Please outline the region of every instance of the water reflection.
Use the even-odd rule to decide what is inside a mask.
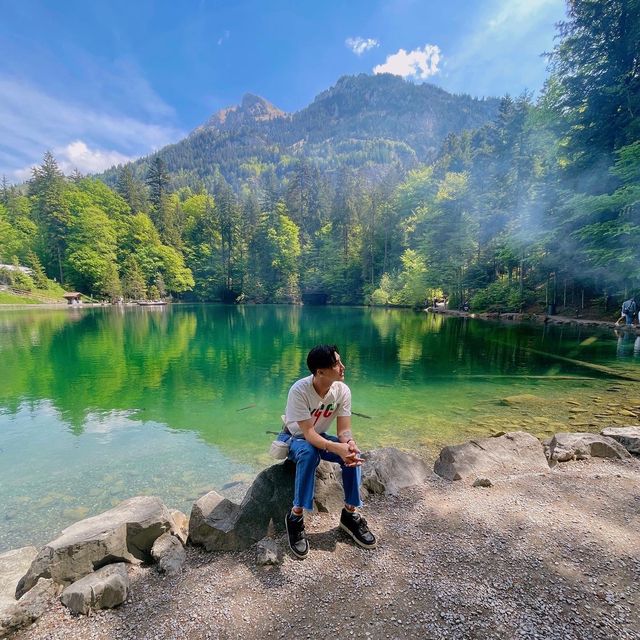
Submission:
[[[0,311],[0,520],[7,522],[7,539],[0,538],[0,547],[35,541],[25,535],[41,526],[56,530],[78,518],[78,508],[91,515],[134,493],[156,493],[172,504],[181,504],[211,488],[244,479],[267,464],[268,430],[277,429],[290,383],[306,373],[304,360],[310,345],[337,341],[347,367],[347,379],[353,391],[354,410],[371,418],[354,417],[354,426],[364,446],[398,446],[420,450],[500,429],[565,430],[573,415],[560,405],[566,395],[597,394],[608,385],[607,377],[557,356],[626,369],[639,369],[640,339],[624,334],[583,335],[582,329],[505,325],[392,309],[187,305],[168,308],[114,308]],[[501,397],[524,392],[540,398],[540,404],[522,409],[503,405]]]
[[[152,308],[83,309],[0,313],[0,352],[4,377],[0,390],[0,407],[12,414],[24,403],[50,402],[74,433],[83,433],[88,416],[100,412],[122,411],[175,428],[195,430],[208,441],[219,443],[221,437],[239,444],[241,431],[271,422],[280,412],[289,384],[304,372],[304,358],[310,345],[325,341],[338,343],[348,366],[349,381],[358,388],[413,385],[417,391],[446,379],[478,376],[584,374],[578,366],[557,362],[557,356],[615,365],[615,359],[631,361],[640,354],[640,342],[628,333],[621,331],[615,343],[605,335],[585,341],[577,330],[498,325],[394,309],[324,308],[279,306],[235,307],[209,305],[156,310]],[[250,404],[256,406],[238,418],[237,410]]]

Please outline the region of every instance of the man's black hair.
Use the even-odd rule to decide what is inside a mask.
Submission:
[[[333,345],[322,344],[316,346],[311,349],[307,357],[307,365],[311,373],[315,375],[317,370],[321,368],[332,368],[337,362],[336,354],[340,355],[337,346]]]

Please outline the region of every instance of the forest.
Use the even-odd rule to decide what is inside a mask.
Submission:
[[[275,119],[254,130],[241,122],[237,131],[204,131],[201,135],[215,141],[220,155],[178,164],[175,146],[155,153],[138,163],[117,167],[100,177],[63,174],[49,151],[26,184],[12,186],[4,177],[0,189],[0,263],[28,266],[31,272],[0,270],[0,280],[22,290],[52,288],[52,282],[102,300],[172,297],[181,300],[298,303],[311,293],[326,296],[330,304],[421,305],[434,297],[447,297],[451,307],[468,301],[473,309],[521,310],[540,303],[577,310],[591,300],[617,300],[639,291],[640,267],[640,0],[569,0],[566,20],[557,26],[556,45],[547,55],[549,75],[540,95],[505,96],[500,100],[464,104],[475,116],[442,130],[436,148],[410,137],[394,138],[390,119],[376,137],[342,130],[335,122],[325,138],[287,147],[273,136]],[[302,117],[287,117],[296,135],[325,116],[317,105]],[[363,78],[361,82],[386,82],[391,100],[399,78]],[[354,91],[341,94],[357,104],[368,96]],[[361,126],[378,131],[374,115]],[[182,146],[182,153],[196,154],[193,146]],[[408,130],[410,118],[396,125]]]

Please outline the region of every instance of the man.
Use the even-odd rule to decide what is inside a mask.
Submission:
[[[622,316],[624,316],[627,325],[632,325],[633,321],[636,311],[636,303],[634,298],[631,298],[623,302],[622,307]]]
[[[344,382],[345,367],[335,345],[320,345],[312,348],[307,357],[307,366],[312,374],[296,382],[289,391],[285,415],[285,429],[292,435],[288,458],[296,463],[296,471],[293,506],[284,520],[291,550],[300,559],[307,557],[309,546],[304,531],[303,508],[312,511],[316,469],[321,459],[341,464],[345,501],[345,505],[340,517],[340,527],[362,548],[373,548],[377,544],[375,536],[369,530],[365,519],[355,511],[361,505],[360,490],[362,460],[351,430],[351,391]],[[326,433],[334,419],[337,418],[337,437]]]

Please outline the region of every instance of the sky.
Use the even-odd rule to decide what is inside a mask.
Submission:
[[[0,0],[0,171],[12,184],[26,180],[47,149],[53,152],[64,172],[94,173],[144,155],[184,137],[217,110],[239,103],[245,93],[259,94],[287,113],[300,110],[344,75],[391,72],[415,83],[430,82],[454,93],[467,93],[477,97],[540,92],[547,74],[544,54],[553,48],[557,22],[565,18],[565,0],[322,0],[182,0]]]

